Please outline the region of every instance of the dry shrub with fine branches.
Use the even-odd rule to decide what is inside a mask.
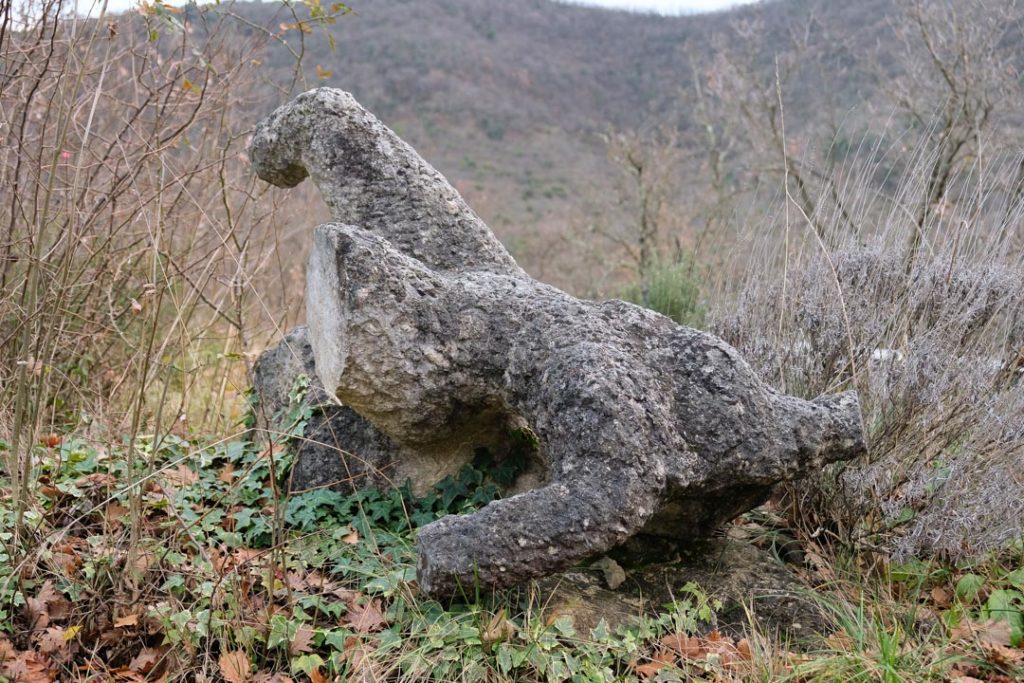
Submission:
[[[930,199],[929,164],[918,165],[889,204],[878,195],[849,197],[851,206],[860,206],[861,243],[849,239],[824,253],[813,239],[793,239],[792,253],[784,253],[779,231],[795,235],[810,229],[800,225],[775,225],[762,236],[759,265],[751,266],[730,311],[721,302],[713,327],[739,348],[766,379],[788,391],[810,396],[852,385],[860,390],[872,449],[868,461],[830,470],[813,482],[788,490],[796,511],[817,524],[833,520],[848,539],[882,543],[900,556],[932,554],[955,559],[972,556],[1022,538],[1024,514],[1024,358],[1024,267],[1021,198],[998,182],[979,185],[977,178],[1003,179],[1021,163],[1016,159],[972,170],[972,177],[951,179],[962,194],[948,197],[946,214],[933,214],[920,230],[915,206]],[[921,245],[909,270],[906,249],[915,242]]]
[[[295,22],[263,28],[232,12],[230,4],[175,9],[157,2],[122,15],[107,15],[104,2],[90,19],[73,16],[73,5],[63,0],[0,4],[0,295],[0,440],[6,442],[2,463],[22,497],[38,463],[34,448],[43,434],[73,429],[113,443],[128,439],[133,476],[145,474],[147,465],[131,446],[140,434],[164,434],[190,427],[219,432],[237,422],[254,335],[278,328],[274,318],[285,300],[266,301],[261,292],[286,296],[280,283],[274,286],[280,206],[249,170],[244,148],[253,121],[288,96],[301,78],[301,55],[281,35],[302,35],[314,24],[330,19],[325,13],[302,22],[289,5],[279,9]],[[260,58],[269,43],[284,45],[297,61],[292,83],[271,83],[262,78]]]

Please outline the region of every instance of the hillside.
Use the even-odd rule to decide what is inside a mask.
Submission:
[[[857,58],[882,39],[893,0],[840,3],[783,0],[710,15],[667,17],[576,6],[543,0],[509,3],[493,0],[356,0],[351,14],[304,36],[307,84],[337,86],[351,91],[449,177],[535,274],[566,286],[592,287],[595,281],[576,280],[546,266],[545,254],[567,237],[566,224],[585,225],[589,207],[614,212],[615,207],[593,205],[611,195],[622,174],[609,160],[600,135],[613,129],[636,130],[666,124],[679,128],[689,157],[679,174],[688,180],[702,172],[699,143],[704,128],[694,121],[694,73],[706,78],[719,54],[735,47],[751,50],[762,76],[771,82],[774,54],[792,49],[794,30],[809,30],[806,50],[814,54],[787,83],[785,95],[793,134],[817,124],[823,114],[870,101],[876,95],[870,64]],[[285,18],[270,4],[242,5],[235,9],[258,24],[276,26]],[[292,59],[280,48],[268,57],[268,66],[281,72],[274,80],[284,81]],[[757,42],[736,46],[734,25],[758,26]],[[294,48],[300,36],[293,30],[286,38]],[[316,64],[332,75],[317,79]],[[328,30],[337,44],[333,53],[328,44]]]

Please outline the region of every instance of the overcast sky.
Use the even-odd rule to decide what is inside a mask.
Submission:
[[[753,0],[566,0],[579,4],[662,12],[669,14],[688,13],[722,9],[752,1]],[[120,11],[137,4],[137,0],[109,0],[108,7],[110,11]],[[96,0],[79,0],[80,7],[87,8]],[[350,0],[349,4],[358,7],[359,0]],[[172,0],[169,4],[183,4]]]
[[[718,10],[738,5],[753,0],[570,0],[581,4],[594,5],[617,8],[636,9],[662,12],[670,14],[687,13]]]

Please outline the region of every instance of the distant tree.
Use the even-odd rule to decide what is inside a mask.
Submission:
[[[681,153],[676,129],[666,126],[659,126],[646,130],[618,131],[604,136],[609,156],[621,171],[625,182],[619,188],[618,202],[625,207],[622,221],[605,231],[605,235],[624,249],[634,263],[643,305],[648,305],[651,273],[661,257],[664,237],[663,214],[667,202],[673,198]]]
[[[917,255],[930,220],[949,208],[952,182],[982,155],[999,152],[992,144],[1003,148],[1022,141],[1020,113],[1024,110],[1021,83],[1021,47],[1024,6],[1016,0],[900,0],[899,10],[890,23],[899,44],[889,68],[896,73],[883,81],[883,88],[916,134],[918,148],[927,152],[921,160],[925,164],[923,201],[915,209],[916,232],[911,236],[906,253],[908,269]],[[1012,192],[1020,194],[1023,177],[1012,179]]]

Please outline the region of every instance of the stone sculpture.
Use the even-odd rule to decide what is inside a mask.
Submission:
[[[442,176],[344,91],[322,88],[305,93],[267,117],[255,130],[249,153],[259,176],[287,188],[311,176],[330,207],[334,221],[316,228],[307,271],[307,319],[317,375],[326,389],[393,445],[398,458],[438,464],[421,470],[440,473],[449,459],[475,445],[496,443],[514,425],[529,425],[542,443],[536,487],[491,503],[473,514],[447,517],[421,528],[417,537],[419,586],[436,597],[472,592],[472,586],[503,587],[566,568],[607,551],[638,532],[688,540],[707,535],[720,524],[764,501],[774,485],[866,450],[857,398],[853,391],[808,401],[780,394],[761,382],[733,348],[711,335],[678,325],[658,314],[620,301],[586,302],[530,278]]]

